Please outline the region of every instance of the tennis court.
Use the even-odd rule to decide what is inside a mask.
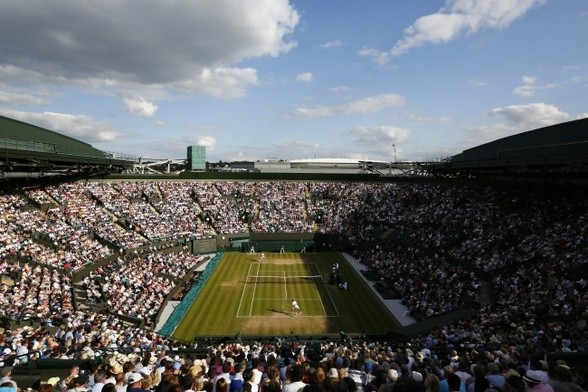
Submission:
[[[250,262],[245,279],[236,317],[266,317],[274,315],[288,315],[300,317],[337,317],[338,313],[335,305],[326,288],[325,283],[316,263],[298,264],[286,264],[278,256],[267,258],[262,261]],[[292,299],[296,301],[300,307],[301,313],[294,311],[291,304]]]
[[[351,333],[377,333],[397,327],[396,322],[358,275],[339,253],[333,252],[304,254],[289,252],[284,253],[265,253],[263,260],[259,253],[226,253],[173,333],[172,337],[190,342],[194,337],[227,335],[234,336],[238,331],[244,335],[263,335],[267,336],[305,334],[337,333],[342,330]],[[343,290],[328,282],[333,263],[340,263],[343,278],[349,283],[349,290]],[[291,304],[292,298],[296,300],[303,314],[294,313]]]

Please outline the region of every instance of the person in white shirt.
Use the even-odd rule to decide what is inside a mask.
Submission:
[[[291,302],[291,306],[292,310],[293,311],[298,314],[302,314],[302,312],[296,300],[293,299]]]
[[[288,378],[287,382],[283,384],[282,392],[301,392],[306,385],[302,380],[304,376],[304,370],[301,364],[297,364],[290,368],[287,374]]]

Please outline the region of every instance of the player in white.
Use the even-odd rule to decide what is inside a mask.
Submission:
[[[260,257],[260,261],[265,261],[265,254],[262,250]]]
[[[297,314],[302,315],[302,312],[296,300],[292,299],[291,304],[292,311],[293,311]]]

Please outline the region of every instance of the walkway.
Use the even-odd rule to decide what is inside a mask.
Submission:
[[[346,253],[342,253],[349,265],[353,267],[380,300],[388,309],[402,327],[415,323],[416,321],[413,317],[409,316],[407,307],[402,304],[400,300],[397,299],[391,300],[384,299],[378,291],[374,287],[374,283],[368,280],[361,271],[366,267],[350,255]]]
[[[171,300],[167,301],[156,326],[154,330],[157,332],[161,330],[173,312],[174,308],[182,301],[175,301]],[[210,257],[209,259],[197,267],[194,271],[200,272],[204,271],[206,267],[210,261]]]

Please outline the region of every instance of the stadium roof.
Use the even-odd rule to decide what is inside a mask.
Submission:
[[[334,168],[349,168],[361,170],[368,169],[384,169],[390,167],[390,162],[365,159],[341,158],[310,158],[308,159],[300,159],[288,161],[293,168],[320,168],[318,167],[327,168],[329,167]]]
[[[16,145],[27,146],[32,149],[40,149],[44,147],[44,150],[48,150],[61,151],[65,153],[100,157],[104,157],[104,152],[93,147],[89,144],[65,135],[27,123],[1,116],[0,117],[0,137],[2,140],[0,146],[3,147],[11,142],[15,143]]]
[[[117,171],[132,161],[132,159],[105,152],[95,148],[87,143],[59,133],[30,124],[6,117],[0,116],[0,178],[55,175],[82,172],[104,172],[105,169]]]
[[[428,165],[428,169],[434,174],[443,175],[461,174],[472,175],[481,175],[501,173],[507,174],[552,173],[566,174],[573,173],[588,176],[588,118],[585,118],[524,132],[511,136],[503,138],[468,149],[442,162]]]

